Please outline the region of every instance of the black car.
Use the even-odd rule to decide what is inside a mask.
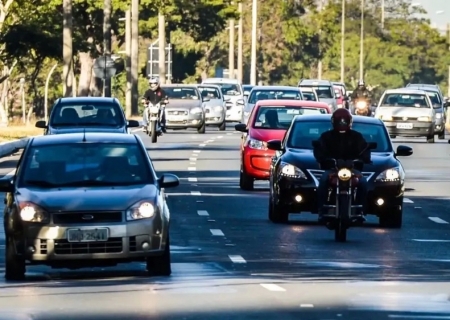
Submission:
[[[146,263],[148,272],[153,275],[171,275],[169,230],[170,214],[165,198],[164,188],[176,187],[179,183],[178,177],[170,174],[163,174],[158,178],[144,145],[137,135],[113,133],[88,133],[79,133],[31,137],[18,163],[16,174],[13,178],[0,180],[0,192],[6,192],[4,216],[4,227],[6,238],[5,263],[5,278],[11,280],[19,280],[24,278],[27,265],[43,264],[56,268],[67,268],[74,269],[86,267],[113,266],[119,263],[138,261]]]
[[[75,98],[61,98],[56,101],[52,108],[48,125],[45,120],[37,121],[35,127],[45,129],[44,135],[72,133],[86,131],[94,132],[129,133],[127,129],[141,126],[137,120],[126,120],[122,107],[116,98],[102,97],[77,97]]]
[[[268,142],[268,149],[277,150],[277,155],[273,158],[270,173],[270,186],[269,219],[274,222],[287,222],[289,213],[311,212],[316,214],[318,210],[316,193],[320,177],[323,173],[314,157],[313,152],[312,142],[319,139],[320,135],[331,128],[331,115],[305,115],[294,118],[290,127],[282,141],[274,140]],[[396,228],[400,228],[402,224],[402,216],[405,172],[397,156],[410,156],[413,152],[412,148],[405,146],[400,146],[394,151],[389,135],[382,121],[369,117],[354,116],[352,128],[362,134],[368,143],[373,142],[377,144],[377,148],[372,151],[372,164],[365,165],[362,173],[368,181],[368,214],[377,215],[382,226]]]

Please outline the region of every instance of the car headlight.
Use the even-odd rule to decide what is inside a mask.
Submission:
[[[418,121],[427,122],[431,122],[431,120],[432,122],[431,117],[427,116],[422,116],[424,117],[420,117],[419,116]]]
[[[294,178],[306,179],[307,178],[304,172],[300,169],[288,163],[282,162],[281,163],[279,167],[280,173],[283,176]]]
[[[197,107],[190,109],[190,113],[195,114],[199,114],[203,112],[203,109],[198,107]]]
[[[351,179],[352,173],[349,169],[343,168],[338,171],[338,178],[343,181],[347,181]]]
[[[217,106],[215,107],[214,108],[214,112],[219,112],[223,111],[223,107],[221,106]]]
[[[404,174],[400,167],[396,167],[394,168],[388,169],[379,174],[375,180],[375,181],[380,182],[394,182],[399,181],[404,179]]]
[[[242,105],[242,107],[245,103],[246,102],[242,99],[238,99],[236,102],[237,105]]]
[[[437,119],[441,119],[442,117],[442,113],[436,113],[436,115],[435,115]]]
[[[21,203],[19,207],[20,207],[20,216],[22,220],[22,221],[40,223],[44,223],[48,222],[49,218],[48,213],[44,210],[38,206],[32,203],[27,202],[25,203]]]
[[[256,149],[263,150],[267,149],[266,142],[261,141],[254,139],[252,139],[250,138],[247,143],[247,146],[252,149]]]
[[[155,214],[155,207],[151,202],[145,201],[141,201],[132,206],[131,208],[127,210],[127,220],[136,220],[150,218],[154,216]]]

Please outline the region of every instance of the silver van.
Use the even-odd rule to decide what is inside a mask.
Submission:
[[[299,81],[298,86],[300,89],[305,88],[313,88],[316,92],[320,102],[327,103],[333,113],[337,108],[337,104],[334,87],[332,83],[327,80],[307,79],[303,79]]]

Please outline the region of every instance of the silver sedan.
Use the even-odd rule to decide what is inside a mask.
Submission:
[[[205,107],[205,121],[207,126],[218,126],[220,131],[226,130],[226,110],[225,101],[221,91],[220,87],[216,85],[204,84],[198,86],[204,101]]]

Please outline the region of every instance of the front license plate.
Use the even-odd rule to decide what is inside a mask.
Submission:
[[[398,123],[397,126],[398,129],[413,129],[413,124],[411,123]]]
[[[100,228],[98,229],[86,229],[88,230],[80,229],[69,229],[67,234],[67,238],[68,242],[92,242],[107,241],[108,239],[108,229],[106,228]]]

